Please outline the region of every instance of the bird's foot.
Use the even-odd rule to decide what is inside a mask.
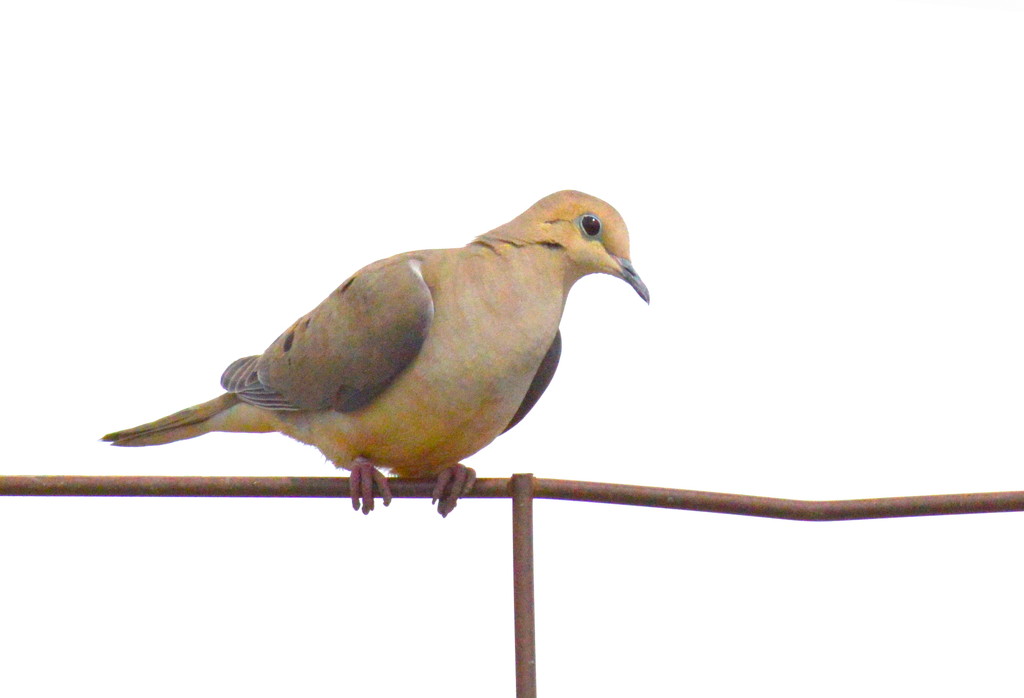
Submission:
[[[374,485],[376,485],[385,507],[391,503],[392,496],[386,476],[377,469],[370,460],[358,456],[353,462],[350,469],[350,492],[353,509],[358,511],[361,507],[363,514],[367,514],[374,509]]]
[[[438,475],[436,483],[432,493],[432,503],[437,503],[439,512],[444,518],[456,507],[458,498],[467,495],[472,489],[476,480],[475,470],[462,464],[456,464],[445,469]]]

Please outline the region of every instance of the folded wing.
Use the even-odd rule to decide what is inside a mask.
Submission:
[[[396,377],[410,365],[418,354],[429,331],[434,312],[432,297],[420,271],[420,261],[413,255],[404,255],[370,265],[346,281],[315,309],[292,325],[262,355],[242,358],[232,363],[222,375],[221,385],[245,402],[271,410],[334,410],[348,412],[364,407],[390,386]]]

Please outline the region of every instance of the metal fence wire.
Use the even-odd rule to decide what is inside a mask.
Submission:
[[[733,494],[591,482],[536,478],[531,474],[517,474],[509,478],[479,478],[468,498],[511,498],[513,514],[513,565],[515,629],[516,697],[533,698],[537,697],[533,554],[533,500],[538,498],[642,506],[815,522],[867,519],[1024,511],[1024,491],[913,496],[869,499],[819,501],[784,499]],[[350,494],[348,477],[252,477],[0,476],[0,496],[230,497],[348,498]],[[430,498],[435,481],[431,479],[390,479],[389,484],[394,498]]]

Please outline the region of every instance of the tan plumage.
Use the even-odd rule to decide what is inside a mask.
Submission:
[[[574,282],[588,273],[607,273],[625,279],[648,301],[647,290],[630,264],[628,234],[620,215],[605,202],[578,192],[563,191],[544,198],[515,219],[461,248],[408,252],[371,264],[349,278],[315,309],[292,325],[263,354],[237,360],[223,374],[224,395],[157,421],[102,437],[118,446],[139,446],[166,443],[211,432],[280,432],[317,447],[337,466],[353,471],[353,504],[362,496],[364,513],[373,508],[372,483],[376,483],[389,501],[386,483],[373,466],[407,477],[441,475],[436,493],[443,515],[472,484],[473,473],[458,463],[519,422],[543,392],[557,365],[561,343],[558,328],[567,295]]]

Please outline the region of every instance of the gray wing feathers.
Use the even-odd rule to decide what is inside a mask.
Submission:
[[[245,357],[238,359],[232,363],[226,368],[221,377],[221,385],[226,391],[236,393],[240,392],[248,385],[254,382],[258,382],[255,369],[255,365],[260,356],[255,356]]]
[[[366,267],[343,284],[315,309],[295,323],[260,356],[240,359],[229,366],[222,377],[222,385],[250,404],[276,410],[314,410],[333,409],[344,412],[356,410],[366,405],[387,388],[418,354],[430,328],[434,310],[432,297],[420,271],[420,261],[415,257],[402,255]]]
[[[239,398],[248,403],[260,407],[273,410],[293,410],[300,409],[290,403],[283,397],[260,382],[256,368],[260,355],[237,359],[222,373],[221,384],[226,391],[237,394]]]

